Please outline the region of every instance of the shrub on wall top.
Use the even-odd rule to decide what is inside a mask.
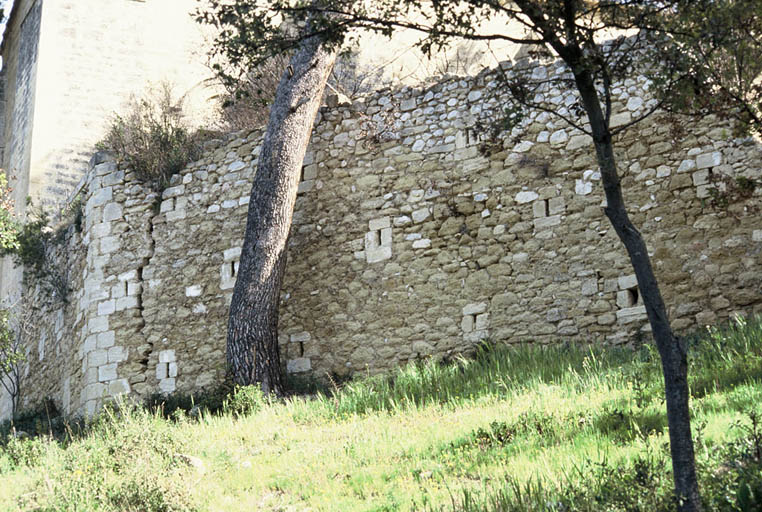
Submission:
[[[202,148],[200,132],[192,130],[186,125],[183,112],[183,98],[174,101],[171,86],[165,83],[153,89],[143,98],[134,98],[129,102],[127,113],[123,115],[115,115],[104,139],[98,144],[98,148],[113,153],[120,167],[132,169],[139,178],[157,191],[161,191],[168,186],[172,176],[180,171],[190,162],[200,157]]]

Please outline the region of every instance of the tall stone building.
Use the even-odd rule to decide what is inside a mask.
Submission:
[[[11,178],[17,209],[22,210],[28,197],[36,203],[51,207],[64,201],[84,174],[96,142],[103,137],[113,113],[123,110],[131,95],[141,95],[149,84],[171,83],[177,96],[184,95],[196,120],[203,120],[211,92],[205,85],[210,73],[205,64],[204,35],[190,14],[195,6],[195,0],[16,0],[10,11],[1,50],[3,65],[0,75],[0,146],[1,164]],[[6,261],[0,281],[0,294],[7,297],[14,274]]]

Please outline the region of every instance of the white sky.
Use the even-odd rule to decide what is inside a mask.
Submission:
[[[13,0],[0,0],[0,6],[4,11],[4,15],[2,21],[0,24],[0,34],[4,35],[5,26],[6,24],[7,16],[13,4]],[[0,36],[0,41],[2,41],[2,36]]]

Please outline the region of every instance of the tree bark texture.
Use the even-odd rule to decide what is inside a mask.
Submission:
[[[280,292],[286,261],[287,245],[303,160],[326,83],[336,57],[336,51],[325,46],[318,37],[309,37],[303,41],[292,59],[277,88],[261,150],[251,192],[242,253],[230,308],[227,338],[227,360],[233,381],[241,385],[259,383],[264,393],[282,394],[281,367],[278,340],[278,320]]]
[[[687,348],[683,340],[672,333],[667,313],[650,260],[644,239],[632,223],[626,211],[614,154],[611,132],[604,116],[592,76],[583,66],[573,67],[576,83],[589,119],[607,203],[605,213],[626,249],[636,276],[640,293],[645,306],[652,332],[661,360],[664,379],[671,454],[675,489],[678,501],[678,509],[682,512],[694,512],[702,510],[695,467],[695,457],[690,425],[689,394],[687,375]]]

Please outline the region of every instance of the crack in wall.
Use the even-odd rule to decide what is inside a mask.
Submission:
[[[140,323],[138,330],[144,341],[140,355],[140,372],[144,377],[144,381],[148,380],[149,374],[149,362],[154,349],[154,343],[150,340],[150,336],[148,330],[148,323],[145,315],[144,296],[147,292],[148,287],[148,283],[144,277],[144,270],[150,265],[155,252],[156,241],[154,237],[154,220],[159,213],[152,203],[146,212],[149,217],[146,220],[146,226],[147,256],[142,260],[141,264],[137,269],[137,284],[139,288],[137,295],[137,310],[139,315]]]

